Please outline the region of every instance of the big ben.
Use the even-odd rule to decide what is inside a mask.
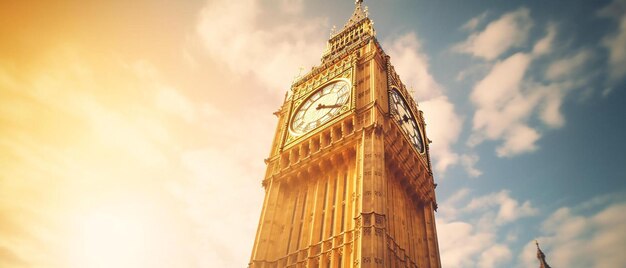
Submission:
[[[294,82],[291,87],[291,93],[277,112],[278,124],[269,156],[266,160],[267,170],[262,184],[265,190],[265,197],[249,265],[253,268],[316,267],[441,267],[434,214],[436,208],[435,187],[429,156],[429,140],[426,135],[424,117],[417,103],[410,95],[375,36],[373,25],[361,0],[357,0],[354,12],[344,27],[329,39],[320,64]]]

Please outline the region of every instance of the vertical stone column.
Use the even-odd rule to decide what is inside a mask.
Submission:
[[[271,235],[275,228],[277,215],[280,210],[280,205],[279,198],[282,186],[281,183],[277,183],[273,181],[269,181],[268,190],[266,194],[266,208],[262,213],[256,240],[257,242],[254,247],[252,256],[252,260],[269,260],[272,253],[268,251],[271,247],[272,239]]]
[[[362,254],[361,259],[362,267],[384,267],[385,263],[386,248],[385,229],[385,203],[384,196],[386,184],[384,177],[384,159],[382,133],[382,129],[375,125],[363,131],[362,148],[361,156],[362,178],[362,207],[360,215],[360,221],[362,229],[361,234],[361,248]]]
[[[317,189],[316,187],[317,183],[316,179],[315,174],[319,174],[319,168],[315,165],[311,165],[307,170],[307,177],[304,178],[303,184],[305,184],[307,189],[307,197],[305,207],[302,230],[299,238],[300,242],[297,248],[305,248],[311,246],[312,240],[313,216],[315,212],[315,206]]]
[[[434,211],[432,202],[429,202],[424,205],[424,215],[425,215],[428,244],[429,257],[430,263],[430,267],[436,268],[441,267],[439,255],[439,251],[438,247],[436,230],[435,225]]]
[[[285,252],[286,250],[289,230],[293,213],[294,212],[298,194],[298,189],[291,183],[285,183],[285,184],[281,191],[285,194],[280,195],[279,202],[281,209],[277,211],[278,220],[277,221],[278,224],[273,224],[274,226],[272,230],[271,240],[269,252],[269,260],[274,260],[286,256]]]
[[[355,224],[356,211],[358,206],[357,199],[357,186],[359,183],[357,180],[357,174],[358,170],[357,165],[357,149],[358,145],[355,144],[353,148],[352,146],[346,153],[348,177],[346,187],[346,203],[344,221],[345,219],[345,227],[346,235],[344,241],[345,244],[343,253],[342,260],[345,265],[342,267],[353,267],[353,262],[359,258],[357,244],[356,233],[360,231],[356,229]]]

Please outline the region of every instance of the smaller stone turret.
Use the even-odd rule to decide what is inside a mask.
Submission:
[[[540,268],[551,268],[546,261],[545,257],[546,257],[542,250],[541,250],[537,241],[535,241],[535,243],[537,247],[537,258],[540,262]]]

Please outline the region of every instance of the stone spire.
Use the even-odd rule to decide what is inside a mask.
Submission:
[[[344,29],[348,28],[362,20],[368,16],[367,11],[367,7],[363,8],[363,0],[356,0],[355,3],[355,10],[353,14],[350,18],[349,20],[344,27]]]
[[[537,248],[537,258],[540,262],[540,268],[551,268],[547,263],[545,257],[546,257],[545,255],[540,248],[538,243],[539,242],[535,241]]]
[[[342,29],[337,32],[334,26],[329,40],[327,43],[327,47],[322,56],[322,62],[324,63],[330,60],[335,59],[347,53],[369,41],[369,40],[375,36],[375,31],[373,27],[374,22],[368,18],[368,8],[363,6],[363,0],[355,0],[355,9],[348,21]]]

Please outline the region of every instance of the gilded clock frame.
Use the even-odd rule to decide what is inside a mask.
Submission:
[[[319,129],[326,129],[326,126],[332,125],[348,116],[355,106],[355,95],[354,70],[353,65],[349,64],[348,66],[344,66],[343,70],[333,70],[326,75],[319,79],[324,82],[313,82],[314,88],[310,85],[304,86],[298,90],[297,98],[292,101],[289,116],[285,126],[287,129],[285,139],[284,138],[283,150],[288,148],[306,139],[319,132]],[[319,90],[328,85],[341,80],[349,84],[350,96],[344,105],[340,108],[340,112],[333,118],[326,122],[318,126],[314,129],[306,133],[302,134],[293,133],[291,126],[295,113],[305,101]]]
[[[298,137],[302,136],[314,131],[320,127],[324,126],[347,111],[349,106],[352,99],[351,95],[353,87],[351,81],[345,78],[335,78],[325,83],[313,90],[304,98],[299,102],[298,106],[294,106],[293,110],[291,113],[288,125],[288,131],[290,135]],[[350,96],[340,108],[340,110],[334,117],[323,123],[317,126],[311,130],[304,133],[296,133],[293,129],[292,125],[296,115],[296,111],[300,110],[306,101],[313,95],[327,86],[338,82],[343,81],[348,85],[350,92]]]

